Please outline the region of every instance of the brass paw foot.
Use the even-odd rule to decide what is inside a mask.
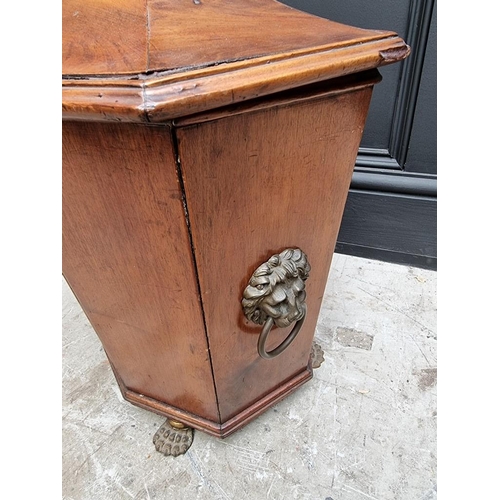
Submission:
[[[324,352],[319,344],[314,341],[313,341],[311,353],[311,364],[313,369],[319,368],[322,363],[324,360]]]
[[[167,456],[177,456],[185,453],[190,447],[193,441],[193,429],[188,427],[181,423],[171,420],[166,420],[154,435],[153,442],[157,451]]]

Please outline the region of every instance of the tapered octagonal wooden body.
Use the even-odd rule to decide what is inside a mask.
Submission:
[[[305,14],[271,0],[187,0],[63,1],[63,272],[104,347],[126,400],[217,436],[227,436],[312,377],[309,354],[357,152],[374,84],[380,79],[376,67],[397,61],[408,55],[408,48],[395,33],[356,29]],[[261,327],[245,318],[241,305],[242,293],[255,268],[286,248],[299,248],[307,255],[311,268],[306,284],[307,315],[298,336],[282,354],[266,360],[256,352]],[[277,347],[290,331],[277,328],[270,332],[268,348]]]

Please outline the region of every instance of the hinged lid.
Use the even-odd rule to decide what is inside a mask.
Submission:
[[[307,84],[373,68],[400,60],[408,55],[409,47],[393,32],[360,29],[333,22],[295,10],[274,0],[63,0],[63,117],[67,119],[159,122]]]

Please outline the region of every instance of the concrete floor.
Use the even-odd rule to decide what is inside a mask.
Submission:
[[[63,497],[67,500],[163,499],[298,500],[430,500],[436,498],[436,272],[340,255],[335,255],[316,332],[316,339],[325,351],[325,360],[311,381],[238,432],[222,441],[196,431],[193,445],[187,454],[176,458],[164,456],[154,450],[152,436],[165,419],[123,401],[99,341],[68,287],[63,283]]]

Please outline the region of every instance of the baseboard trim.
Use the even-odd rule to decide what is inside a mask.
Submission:
[[[123,383],[114,370],[115,377],[117,381],[124,399],[134,405],[153,412],[163,416],[180,422],[190,427],[220,438],[224,438],[232,434],[263,413],[270,407],[283,399],[292,392],[299,388],[314,376],[310,363],[303,371],[296,375],[273,391],[267,394],[232,418],[221,424],[193,414],[163,402],[158,401],[153,398],[137,393],[125,387]]]
[[[410,254],[379,248],[367,247],[359,245],[337,242],[335,253],[344,254],[391,263],[410,266],[425,269],[437,271],[437,257]]]
[[[437,197],[437,179],[435,176],[417,175],[399,171],[393,172],[387,171],[359,170],[354,171],[350,188],[351,189],[401,194],[408,194],[418,196]]]

